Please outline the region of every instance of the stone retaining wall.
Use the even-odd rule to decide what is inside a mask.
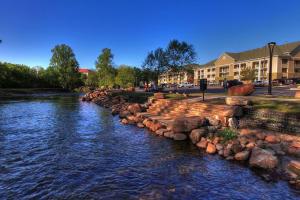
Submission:
[[[287,114],[274,111],[270,110],[264,109],[244,108],[244,117],[240,119],[239,124],[241,128],[260,128],[285,133],[295,134],[299,135],[300,133],[300,116],[299,116],[295,114]]]

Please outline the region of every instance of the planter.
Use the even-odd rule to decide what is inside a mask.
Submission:
[[[243,85],[239,85],[231,87],[228,90],[228,95],[231,96],[247,96],[251,94],[254,90],[254,85],[252,84],[245,84]]]

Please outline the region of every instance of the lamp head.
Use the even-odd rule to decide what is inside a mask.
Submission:
[[[269,47],[273,47],[277,44],[274,42],[269,42],[268,45]]]

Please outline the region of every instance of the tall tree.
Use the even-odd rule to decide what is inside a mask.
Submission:
[[[62,88],[69,89],[71,90],[78,86],[80,82],[80,75],[78,71],[79,67],[79,65],[76,59],[72,49],[68,45],[62,44],[61,45],[57,45],[51,50],[52,54],[52,57],[50,61],[50,67],[53,67],[58,73],[58,79],[60,84]]]
[[[125,65],[121,65],[117,70],[116,83],[117,84],[124,88],[129,87],[130,87],[134,86],[135,80],[135,71],[134,69],[130,67]]]
[[[185,66],[191,64],[195,61],[196,57],[196,54],[193,46],[183,41],[184,42],[180,42],[177,40],[171,40],[169,43],[165,52],[167,63],[168,68],[172,71],[179,71],[183,70]]]
[[[159,74],[164,72],[167,68],[167,62],[166,55],[165,51],[161,48],[159,48],[154,51],[149,52],[142,66],[145,71],[151,71],[154,73],[148,73],[155,76],[153,77],[148,77],[148,79],[152,79],[152,78],[157,82]]]
[[[114,84],[116,74],[116,70],[114,69],[112,61],[113,59],[113,54],[112,54],[110,49],[109,48],[105,48],[101,51],[103,52],[98,56],[96,63],[95,63],[97,71],[99,78],[99,86],[110,87],[112,87]]]
[[[248,81],[254,81],[256,77],[256,70],[251,68],[252,67],[245,67],[247,68],[243,68],[240,73],[241,75],[241,80]]]

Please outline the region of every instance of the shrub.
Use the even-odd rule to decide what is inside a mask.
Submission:
[[[237,132],[229,128],[226,128],[220,132],[219,135],[220,136],[224,139],[224,141],[232,140],[233,139],[237,138]]]

